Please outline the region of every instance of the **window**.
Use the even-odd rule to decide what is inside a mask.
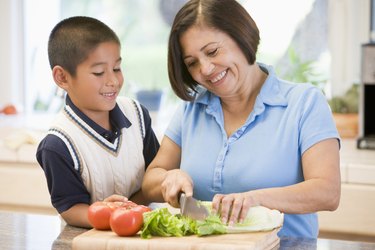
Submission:
[[[122,94],[133,96],[138,89],[145,88],[158,88],[170,92],[167,70],[167,43],[170,25],[175,13],[186,0],[94,0],[86,1],[64,0],[25,0],[25,66],[26,112],[56,112],[62,103],[58,90],[52,78],[47,55],[47,44],[49,33],[55,24],[61,19],[75,15],[87,15],[100,19],[111,27],[120,37],[122,44],[123,69],[125,80]],[[261,42],[258,55],[258,61],[274,65],[286,65],[285,61],[289,60],[286,52],[293,40],[293,36],[312,9],[314,0],[287,0],[283,1],[267,0],[261,0],[245,1],[240,1],[252,16],[258,25],[261,35]],[[314,58],[305,59],[323,62],[325,50],[314,54]],[[297,55],[308,55],[309,48],[300,54],[300,48],[296,46]],[[36,6],[44,6],[43,9]]]

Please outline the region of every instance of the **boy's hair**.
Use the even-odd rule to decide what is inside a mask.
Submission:
[[[102,22],[94,18],[82,16],[74,16],[60,21],[53,29],[49,37],[48,46],[48,56],[51,69],[57,65],[62,67],[66,70],[74,77],[76,73],[77,66],[84,61],[88,57],[90,52],[94,50],[98,45],[104,42],[114,42],[120,45],[120,40],[114,31]]]
[[[259,31],[255,22],[243,6],[235,0],[190,0],[181,8],[175,17],[171,30],[168,47],[168,72],[171,85],[173,90],[181,99],[189,101],[193,99],[191,91],[195,92],[198,84],[191,76],[182,58],[182,49],[180,43],[180,37],[191,27],[195,25],[204,25],[225,33],[231,37],[237,44],[246,58],[249,64],[255,64],[257,50],[260,38]]]

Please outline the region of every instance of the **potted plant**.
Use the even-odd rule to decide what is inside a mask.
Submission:
[[[341,138],[355,138],[358,134],[358,116],[359,96],[358,87],[360,85],[355,83],[343,96],[335,96],[328,101],[339,133]],[[288,54],[289,65],[284,71],[282,75],[283,78],[290,81],[303,83],[304,82],[309,82],[321,89],[323,93],[325,92],[326,78],[324,74],[315,70],[315,61],[303,61],[295,51],[293,47],[289,47]]]
[[[353,84],[350,89],[348,89],[344,95],[332,97],[329,101],[329,105],[330,105],[337,128],[341,137],[344,138],[356,138],[358,135],[358,125],[359,121],[358,118],[359,96],[359,84]]]

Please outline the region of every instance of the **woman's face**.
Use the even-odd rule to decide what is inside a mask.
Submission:
[[[180,42],[182,48],[183,58],[185,64],[189,72],[194,80],[207,89],[220,97],[229,97],[239,94],[245,87],[246,79],[250,77],[248,73],[251,65],[250,65],[240,49],[233,39],[225,33],[216,29],[210,28],[204,26],[194,25],[181,35]]]

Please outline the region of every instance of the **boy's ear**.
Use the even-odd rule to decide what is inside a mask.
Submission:
[[[65,69],[60,66],[56,65],[52,70],[52,75],[55,82],[58,86],[66,91],[68,91],[67,90],[69,86],[69,79],[70,75],[69,74]]]

